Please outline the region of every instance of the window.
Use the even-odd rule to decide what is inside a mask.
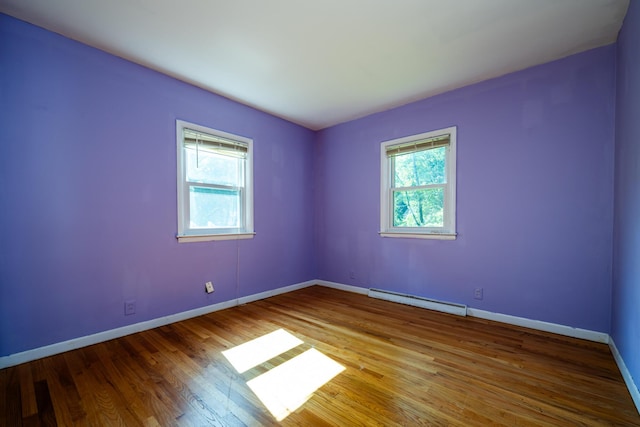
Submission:
[[[455,220],[456,188],[455,184],[456,170],[456,126],[444,129],[384,142],[381,145],[381,228],[380,235],[384,237],[402,237],[445,239],[454,240],[456,235]]]
[[[253,237],[252,150],[252,140],[178,120],[176,124],[177,133],[178,207],[178,240],[182,242],[249,238]]]

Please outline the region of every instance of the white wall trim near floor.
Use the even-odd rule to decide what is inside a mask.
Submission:
[[[588,330],[552,323],[520,317],[498,313],[467,307],[467,315],[470,316],[528,328],[591,341],[609,344],[609,335],[606,333]],[[323,286],[360,294],[367,295],[370,289],[355,286],[321,280],[317,280],[313,283]]]
[[[482,310],[469,307],[467,309],[467,315],[470,316],[533,329],[586,340],[608,344],[609,340],[609,335],[605,333],[577,328],[536,320]]]
[[[311,280],[309,281],[303,282],[267,291],[260,293],[254,294],[244,297],[239,298],[236,305],[241,305],[260,300],[301,289],[317,284],[317,280]]]
[[[173,323],[225,309],[300,289],[317,284],[317,281],[312,280],[264,292],[206,306],[150,320],[137,323],[114,329],[45,346],[6,356],[0,358],[0,369],[12,366],[95,344],[102,342]]]
[[[322,286],[331,288],[350,292],[365,295],[367,295],[370,289],[366,288],[349,285],[333,282],[322,280],[316,280],[315,283]]]
[[[319,285],[331,288],[364,295],[368,295],[369,289],[360,287],[322,280],[311,280],[231,300],[122,327],[14,354],[8,356],[0,357],[0,369],[13,366],[46,357],[143,331],[240,305],[252,302],[315,285]],[[640,412],[640,393],[612,339],[609,334],[503,314],[467,307],[467,315],[470,316],[557,334],[608,344],[638,411]]]
[[[612,337],[610,337],[609,342],[609,346],[627,387],[638,411],[640,414],[640,392],[631,375],[621,355],[618,350]]]

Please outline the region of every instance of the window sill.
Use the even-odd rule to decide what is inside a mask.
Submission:
[[[252,232],[248,233],[239,233],[219,234],[197,235],[178,235],[177,238],[179,243],[198,242],[208,241],[223,240],[230,240],[251,239],[255,236],[256,232]]]
[[[457,236],[457,233],[427,233],[405,232],[390,232],[379,232],[380,237],[403,238],[431,239],[442,240],[455,240]]]

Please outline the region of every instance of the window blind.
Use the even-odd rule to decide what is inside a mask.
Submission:
[[[391,157],[418,152],[450,145],[450,135],[446,134],[431,138],[412,141],[395,145],[386,146],[386,156]]]
[[[233,157],[246,158],[248,150],[248,145],[244,143],[219,136],[209,134],[195,131],[190,129],[184,128],[183,133],[184,148],[214,153]]]

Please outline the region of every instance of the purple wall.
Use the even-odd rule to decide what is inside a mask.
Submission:
[[[313,234],[314,215],[312,190],[314,132],[14,19],[0,13],[0,249],[0,356],[6,355],[315,278]],[[255,227],[257,234],[253,240],[177,244],[175,122],[178,118],[253,138],[255,154]],[[125,317],[123,301],[137,299],[137,314]],[[204,282],[210,280],[217,286],[213,295],[204,294]]]
[[[636,384],[640,385],[640,241],[640,55],[640,4],[636,1],[631,1],[618,41],[617,60],[617,72],[615,178],[614,256],[611,335],[626,364]]]
[[[462,303],[485,310],[606,332],[610,323],[613,229],[615,46],[604,47],[354,121],[316,133],[33,26],[0,14],[0,285],[0,356],[6,355],[316,278],[366,287],[377,287]],[[251,240],[177,244],[175,128],[176,117],[255,139],[255,238]],[[458,125],[458,240],[452,241],[379,238],[379,153],[381,141],[453,125]],[[639,297],[632,285],[640,273],[629,261],[637,252],[631,233],[619,234],[613,324],[617,343],[627,356],[638,347],[637,320],[623,301]],[[630,118],[638,108],[638,97],[619,96],[618,154],[634,153],[618,175],[618,193],[628,194],[626,205],[618,203],[617,227],[636,227],[633,182],[637,180],[637,127]],[[630,40],[620,43],[621,63],[638,74]],[[124,317],[123,301],[137,299],[137,315]],[[212,279],[217,292],[206,296],[202,284]],[[484,287],[484,300],[473,300],[473,288]],[[629,87],[637,88],[637,79],[629,79]],[[634,38],[627,22],[627,39]]]
[[[316,227],[319,278],[364,287],[375,287],[466,304],[480,309],[604,332],[609,332],[611,295],[614,143],[615,45],[611,45],[461,89],[320,131],[316,147],[316,206],[320,206]],[[454,125],[458,126],[457,225],[459,235],[456,241],[379,238],[379,155],[382,141]],[[484,300],[473,300],[474,287],[484,287]]]

